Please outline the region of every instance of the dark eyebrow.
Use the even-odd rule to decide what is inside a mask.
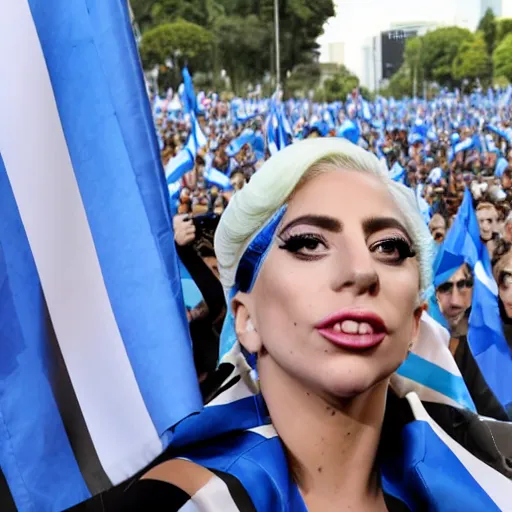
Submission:
[[[411,241],[408,231],[402,223],[396,219],[392,217],[373,217],[366,219],[363,223],[363,231],[367,237],[379,231],[392,228],[402,231],[405,236]]]
[[[332,217],[319,215],[314,215],[305,215],[297,218],[288,223],[281,231],[281,234],[290,229],[298,225],[308,225],[318,227],[334,233],[338,233],[342,231],[342,223],[338,220]]]

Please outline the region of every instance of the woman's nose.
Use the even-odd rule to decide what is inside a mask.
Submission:
[[[373,295],[377,294],[379,287],[379,277],[376,268],[376,264],[364,240],[360,241],[355,241],[353,237],[350,237],[351,242],[344,247],[340,249],[339,257],[335,259],[335,267],[333,275],[333,288],[335,291],[350,290],[357,296],[367,293]]]

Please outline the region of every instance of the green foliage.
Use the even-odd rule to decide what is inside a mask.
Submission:
[[[503,89],[507,88],[510,84],[510,82],[506,77],[502,76],[498,76],[494,78],[493,82],[493,86],[496,87]]]
[[[286,90],[285,92],[288,97],[299,97],[304,98],[308,96],[309,91],[314,90],[318,87],[321,75],[321,69],[319,63],[312,63],[310,64],[301,64],[295,67],[289,78],[286,80]]]
[[[131,0],[131,4],[135,18],[139,24],[142,31],[144,31],[159,25],[176,21],[179,19],[184,19],[192,23],[204,26],[206,25],[207,17],[206,4],[205,0]]]
[[[317,98],[321,101],[333,102],[336,101],[345,101],[347,96],[353,92],[353,90],[359,86],[359,80],[345,65],[340,65],[334,77],[327,79],[324,83],[323,88],[317,91]]]
[[[222,68],[227,71],[234,89],[239,89],[242,85],[252,81],[261,81],[267,71],[275,72],[274,23],[274,0],[131,0],[134,16],[144,37],[149,32],[163,24],[175,23],[182,19],[204,28],[213,35],[209,58],[202,64],[196,61],[196,68],[200,69],[208,65],[217,79]],[[281,65],[283,79],[300,64],[308,65],[314,62],[318,49],[317,39],[322,34],[325,23],[334,13],[334,0],[280,0]],[[155,53],[159,59],[166,49],[148,52],[146,45],[143,58],[145,64],[156,60]],[[190,45],[187,39],[181,52],[186,54]]]
[[[489,84],[492,72],[492,63],[487,51],[487,46],[483,35],[479,34],[471,41],[465,41],[460,47],[453,64],[452,72],[454,80],[461,82],[466,79],[470,86],[478,77],[485,86]]]
[[[501,76],[512,82],[512,32],[505,37],[497,47],[493,55],[493,60],[495,76]]]
[[[512,18],[504,18],[497,20],[497,30],[496,43],[499,44],[508,34],[512,33]]]
[[[216,24],[215,29],[219,60],[230,78],[232,87],[235,92],[240,93],[242,84],[257,81],[262,77],[269,64],[269,57],[261,49],[269,46],[269,35],[266,29],[255,15],[250,15],[246,17],[232,16],[220,18]]]
[[[421,60],[425,75],[426,80],[438,82],[441,86],[453,87],[458,84],[452,75],[452,71],[453,63],[463,42],[473,41],[474,36],[469,30],[457,27],[444,27],[428,33],[421,38],[422,44]]]
[[[413,93],[413,80],[411,76],[411,71],[408,64],[404,64],[391,79],[387,88],[381,92],[383,96],[399,98],[406,96],[412,97]]]
[[[487,49],[488,54],[492,55],[496,45],[497,29],[496,18],[492,9],[488,8],[480,22],[478,28],[478,30],[482,32],[483,36]]]
[[[360,94],[365,100],[370,101],[374,101],[376,96],[374,93],[373,93],[367,88],[363,86],[360,86],[359,88],[359,92]]]
[[[183,20],[179,20],[175,22],[160,25],[148,31],[143,34],[140,49],[141,58],[145,69],[149,69],[157,65],[163,65],[168,58],[173,59],[177,56],[181,57],[179,63],[188,62],[194,69],[205,69],[210,54],[213,37],[209,31],[198,25]]]

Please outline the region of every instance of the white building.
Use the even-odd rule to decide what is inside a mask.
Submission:
[[[345,64],[345,42],[332,42],[327,45],[327,57],[325,61],[327,63],[341,65]]]
[[[363,62],[363,72],[360,78],[362,85],[373,91],[377,90],[384,85],[384,79],[382,39],[385,34],[398,39],[403,39],[413,34],[421,36],[430,30],[434,30],[443,25],[435,22],[402,22],[400,23],[391,23],[388,30],[366,39],[362,48]]]

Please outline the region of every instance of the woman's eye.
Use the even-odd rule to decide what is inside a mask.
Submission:
[[[321,256],[322,250],[327,248],[327,244],[324,238],[318,235],[308,234],[302,235],[293,235],[286,239],[280,239],[282,244],[278,247],[298,256],[307,258]]]
[[[401,238],[394,238],[381,241],[375,243],[370,247],[370,251],[376,255],[382,261],[392,263],[400,263],[408,258],[415,257],[416,255],[409,242]]]

